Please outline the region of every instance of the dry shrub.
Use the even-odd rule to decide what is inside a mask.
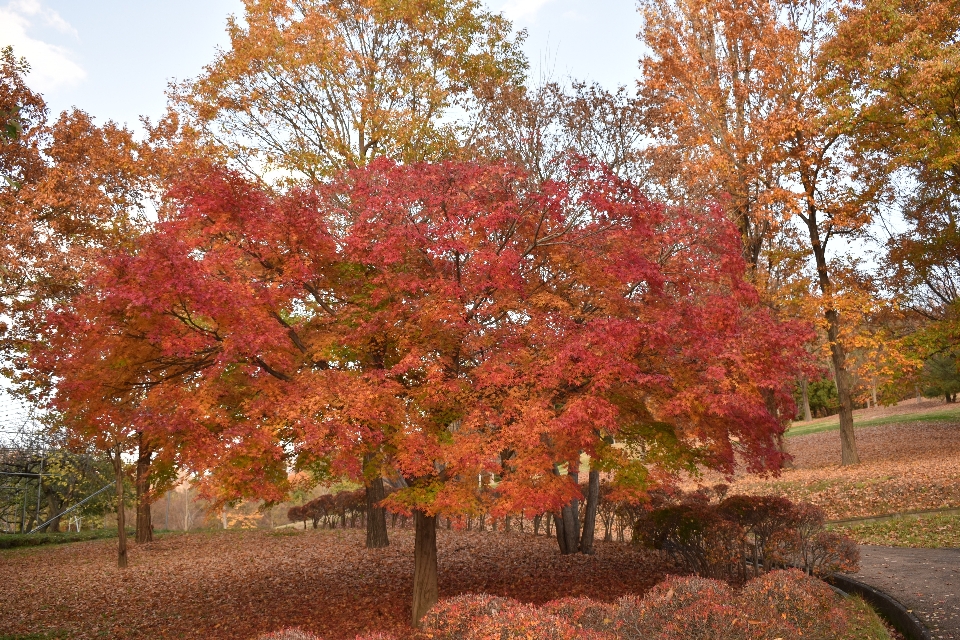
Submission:
[[[423,630],[436,640],[458,640],[465,637],[469,630],[481,620],[496,615],[503,609],[521,606],[519,602],[509,598],[484,594],[466,594],[442,600],[429,611],[422,621]]]
[[[689,577],[670,577],[649,591],[638,604],[621,598],[617,619],[617,636],[626,640],[716,640],[725,639],[736,640],[744,636],[737,633],[742,616],[734,605],[735,599],[734,591],[723,581],[693,576]]]
[[[518,603],[513,606],[505,607],[492,614],[485,617],[477,624],[472,625],[468,632],[462,636],[463,640],[573,640],[585,637],[583,633],[574,628],[571,623],[536,606]]]
[[[298,628],[290,628],[269,633],[259,636],[258,640],[321,640],[317,635],[304,631]]]
[[[849,615],[842,605],[842,600],[830,587],[820,580],[809,576],[798,570],[792,569],[771,572],[754,579],[745,586],[739,595],[738,602],[740,608],[761,622],[764,633],[761,637],[802,637],[811,640],[827,640],[840,637],[851,622]]]
[[[298,628],[292,628],[269,633],[259,636],[257,640],[322,640],[319,636],[302,630]],[[363,634],[356,637],[356,640],[396,640],[395,636],[381,632],[373,632],[371,633]]]
[[[552,601],[543,605],[542,609],[546,612],[567,621],[577,629],[605,633],[613,632],[616,613],[614,605],[607,603],[595,601],[584,597],[571,597]]]
[[[685,569],[697,575],[743,584],[752,572],[754,577],[778,564],[798,567],[811,574],[825,575],[835,571],[855,571],[860,563],[856,543],[847,537],[825,531],[825,519],[822,509],[809,504],[794,504],[784,498],[761,496],[730,496],[717,503],[711,502],[708,495],[700,491],[683,495],[673,503],[667,502],[640,515],[634,526],[634,541],[646,547],[667,552]]]
[[[623,597],[613,605],[582,598],[567,598],[550,602],[540,607],[490,595],[462,596],[440,602],[425,619],[423,637],[440,640],[763,640],[803,638],[813,640],[826,640],[842,637],[849,632],[854,621],[840,596],[823,582],[796,569],[771,571],[749,582],[739,592],[723,581],[696,576],[669,577],[649,591],[643,598]]]

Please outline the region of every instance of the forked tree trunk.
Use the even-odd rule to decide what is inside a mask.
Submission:
[[[137,507],[136,518],[136,543],[152,542],[152,524],[150,504],[150,465],[153,451],[151,447],[144,443],[142,433],[138,433],[138,454],[136,470],[136,503]]]
[[[116,493],[116,502],[118,533],[118,567],[123,569],[128,567],[127,544],[125,526],[125,513],[124,498],[123,475],[123,466],[120,446],[117,445],[112,456],[112,461],[115,473]]]
[[[387,530],[386,509],[380,506],[379,502],[386,498],[383,477],[377,477],[370,484],[366,491],[366,506],[367,510],[366,527],[366,547],[370,549],[383,548],[389,546],[389,540]]]
[[[594,552],[594,542],[597,512],[599,500],[599,483],[600,479],[598,470],[590,470],[588,478],[588,486],[583,526],[580,542],[580,553],[592,555]]]
[[[436,516],[428,516],[422,511],[414,510],[415,528],[414,573],[412,611],[412,622],[414,626],[419,627],[421,620],[426,614],[438,601],[438,571],[436,537]]]

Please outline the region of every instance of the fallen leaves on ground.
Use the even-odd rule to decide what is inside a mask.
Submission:
[[[353,638],[360,632],[383,630],[405,639],[413,633],[408,625],[412,580],[413,535],[411,530],[391,530],[391,547],[379,550],[364,549],[364,531],[347,529],[331,531],[224,531],[165,536],[152,543],[132,546],[128,570],[115,568],[116,542],[98,541],[0,553],[4,579],[0,583],[0,629],[10,635],[62,630],[70,638],[166,638],[243,639],[286,627],[301,627],[329,640]],[[560,556],[554,539],[523,534],[438,530],[441,597],[483,592],[539,604],[557,598],[579,595],[610,602],[625,594],[643,594],[672,568],[659,555],[619,543],[598,543],[596,556]]]
[[[820,433],[786,439],[787,450],[794,456],[794,468],[783,471],[779,477],[763,479],[752,476],[739,477],[731,485],[730,492],[754,495],[782,495],[796,501],[812,502],[824,509],[829,520],[889,514],[912,510],[927,510],[960,506],[960,423],[952,421],[901,423],[856,429],[857,444],[862,463],[856,465],[840,466],[840,441],[838,432]]]

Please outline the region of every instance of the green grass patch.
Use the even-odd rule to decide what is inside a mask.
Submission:
[[[937,421],[960,421],[960,407],[953,409],[940,410],[924,413],[911,413],[894,415],[868,420],[854,420],[855,427],[867,427],[898,423],[903,423]],[[791,426],[786,433],[787,438],[829,431],[839,430],[839,417],[835,421]]]
[[[859,596],[851,596],[847,602],[855,620],[852,626],[851,633],[845,636],[843,640],[890,640],[891,636],[875,610]]]
[[[894,517],[887,520],[854,524],[837,525],[830,527],[849,536],[861,544],[921,548],[960,548],[960,515],[927,515],[925,516],[913,516]]]
[[[21,634],[10,635],[4,634],[0,635],[0,640],[57,640],[69,638],[69,632],[65,630],[58,630],[39,633]]]
[[[76,532],[42,533],[28,534],[0,534],[0,549],[8,549],[24,547],[32,547],[53,544],[60,544],[84,541],[117,538],[117,529],[95,529]],[[133,537],[136,533],[132,530],[128,530],[128,536]],[[4,637],[0,636],[0,640]]]

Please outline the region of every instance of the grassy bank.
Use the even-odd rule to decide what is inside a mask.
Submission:
[[[960,422],[960,407],[933,411],[922,411],[914,413],[901,413],[877,418],[859,419],[855,416],[854,421],[855,427],[866,427],[900,423],[930,422],[937,421],[951,421]],[[790,427],[786,433],[786,437],[793,437],[837,430],[839,429],[839,418],[835,416],[827,421],[814,421],[807,423],[796,423]]]
[[[12,534],[6,533],[0,534],[0,549],[6,549],[66,543],[113,538],[117,537],[117,529],[96,529],[77,532],[44,533],[24,534]],[[135,536],[134,530],[128,530],[128,536]]]

